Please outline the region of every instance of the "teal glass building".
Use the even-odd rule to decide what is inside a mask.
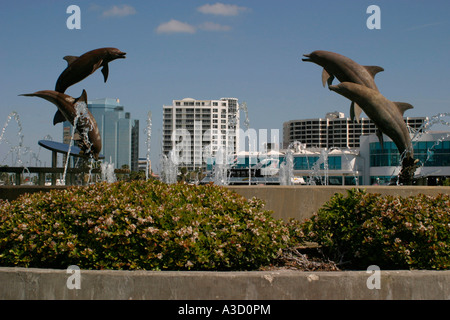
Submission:
[[[439,180],[444,180],[450,177],[450,132],[432,132],[420,135],[417,139],[413,139],[412,145],[414,152],[414,158],[419,160],[419,167],[415,173],[415,178],[423,178],[427,180],[425,184],[430,185],[439,184]],[[369,169],[366,173],[365,180],[367,184],[387,184],[392,178],[396,176],[401,168],[401,158],[395,143],[385,136],[384,137],[383,149],[376,136],[368,136],[366,137],[361,137],[361,155]]]
[[[441,167],[450,166],[450,141],[443,141],[439,143],[435,141],[421,141],[413,144],[414,154],[414,158],[418,159],[420,164],[426,167]],[[370,143],[370,164],[372,167],[397,166],[400,161],[400,155],[397,148],[393,142],[384,142],[382,149],[380,142],[374,142]]]
[[[377,135],[365,135],[360,137],[360,148],[352,149],[333,148],[329,149],[321,148],[306,148],[295,151],[292,156],[292,165],[293,175],[298,178],[302,178],[304,182],[309,183],[313,180],[315,184],[338,185],[372,185],[376,184],[385,185],[395,183],[401,168],[400,154],[394,142],[385,135],[382,149]],[[415,172],[415,185],[441,185],[450,178],[450,132],[418,132],[416,136],[411,133],[414,158],[418,160],[419,166]],[[236,156],[232,164],[234,168],[241,169],[252,167],[258,167],[260,159],[275,158],[278,162],[278,170],[286,160],[286,150],[281,150],[280,154],[272,157],[263,154],[259,155],[253,155],[251,159],[245,154]],[[214,159],[209,159],[207,168],[208,172],[213,169]]]
[[[139,120],[131,119],[130,113],[124,111],[124,106],[121,105],[119,99],[104,98],[90,101],[88,101],[88,108],[96,120],[100,133],[102,141],[102,147],[101,154],[105,157],[104,162],[113,163],[117,169],[126,166],[133,171],[138,171],[139,151]],[[70,122],[65,121],[63,129],[63,143],[70,143],[71,127]]]

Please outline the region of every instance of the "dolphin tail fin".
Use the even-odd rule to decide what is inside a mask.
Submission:
[[[66,120],[66,119],[62,113],[61,113],[59,109],[55,114],[54,116],[53,123],[55,125],[61,122],[67,121]]]
[[[78,60],[78,57],[76,56],[66,56],[62,58],[67,61],[69,67],[77,58]]]
[[[104,77],[104,81],[106,84],[108,76],[109,72],[109,68],[108,63],[105,63],[101,71]]]
[[[372,75],[373,79],[377,73],[384,71],[384,68],[377,66],[364,66],[364,68]]]
[[[394,103],[397,107],[402,116],[403,116],[404,112],[409,109],[411,109],[414,107],[411,104],[402,102],[394,102]]]
[[[360,115],[362,111],[361,107],[356,103],[352,101],[350,109],[350,117],[352,121],[356,121],[358,124],[360,121]]]
[[[323,69],[322,76],[322,83],[325,88],[325,86],[326,84],[331,85],[334,79],[334,76],[329,74],[325,69]]]

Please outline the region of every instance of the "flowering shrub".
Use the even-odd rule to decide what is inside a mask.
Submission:
[[[349,267],[362,268],[375,264],[384,269],[450,269],[450,196],[441,194],[435,197],[420,195],[404,198],[396,196],[382,196],[378,194],[368,194],[361,190],[353,189],[348,191],[347,198],[340,194],[336,194],[310,219],[301,225],[301,231],[305,236],[305,240],[320,243],[334,261],[349,263]]]
[[[280,251],[291,243],[287,227],[281,220],[277,221],[271,216],[271,212],[263,210],[263,203],[257,199],[247,200],[223,187],[211,185],[203,186],[191,186],[184,184],[169,185],[156,181],[132,181],[134,182],[101,183],[85,187],[72,187],[65,190],[55,190],[48,193],[25,195],[13,202],[0,201],[0,266],[63,268],[73,264],[85,269],[135,269],[158,270],[239,270],[255,269],[270,262]]]

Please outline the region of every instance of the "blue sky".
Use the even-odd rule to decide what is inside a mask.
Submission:
[[[450,2],[442,0],[420,1],[407,0],[385,1],[344,0],[336,1],[270,0],[224,1],[192,0],[140,1],[56,0],[34,1],[4,1],[0,6],[0,130],[11,111],[19,113],[25,136],[24,145],[39,153],[42,160],[50,164],[50,152],[38,148],[37,141],[50,134],[55,141],[62,141],[62,124],[52,126],[52,119],[57,107],[44,100],[17,95],[54,88],[56,80],[66,66],[64,55],[79,55],[96,48],[111,46],[127,52],[127,59],[111,62],[108,83],[104,83],[100,71],[65,91],[77,98],[85,88],[89,99],[118,98],[132,117],[141,120],[140,156],[145,156],[146,151],[144,130],[148,111],[152,111],[152,159],[156,170],[160,151],[160,132],[162,125],[162,106],[171,104],[172,100],[189,97],[199,99],[218,99],[222,97],[235,97],[248,104],[250,127],[257,129],[279,129],[282,137],[282,124],[287,120],[324,117],[327,112],[338,111],[349,114],[349,100],[322,87],[320,66],[300,61],[302,55],[318,49],[338,52],[364,65],[379,65],[386,70],[376,76],[376,83],[381,93],[391,100],[408,102],[415,106],[406,116],[430,116],[450,111],[450,81],[448,75],[450,68]],[[366,25],[368,6],[375,4],[381,8],[381,30],[369,30]],[[69,30],[65,24],[70,15],[65,11],[69,5],[78,5],[81,10],[81,30]],[[14,144],[17,127],[12,121],[4,136]],[[10,148],[3,142],[0,146],[0,161]]]

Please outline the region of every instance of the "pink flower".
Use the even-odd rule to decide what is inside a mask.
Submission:
[[[109,226],[113,224],[114,221],[111,216],[107,218],[105,222],[107,226],[108,225]]]

